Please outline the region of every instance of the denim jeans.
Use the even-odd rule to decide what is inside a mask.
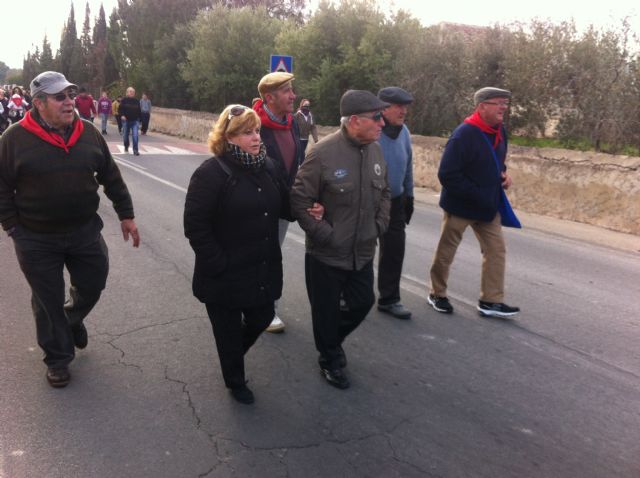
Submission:
[[[100,113],[101,123],[101,130],[104,134],[107,130],[107,126],[108,114],[106,113]]]
[[[131,131],[132,140],[133,144],[133,151],[138,153],[138,132],[139,124],[138,120],[131,121],[127,120],[123,122],[123,130],[124,146],[127,150],[129,146],[129,132]]]

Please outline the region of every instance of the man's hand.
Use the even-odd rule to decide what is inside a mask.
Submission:
[[[133,247],[139,247],[140,239],[139,233],[136,225],[134,219],[125,219],[121,221],[121,228],[123,235],[124,240],[128,241],[130,234],[133,241]]]
[[[324,206],[319,203],[315,202],[314,202],[312,208],[307,208],[307,210],[308,214],[318,221],[322,220],[324,215]]]
[[[502,172],[501,174],[502,180],[502,187],[506,190],[510,187],[512,183],[512,179],[511,178],[506,172]]]
[[[405,223],[408,225],[410,221],[414,211],[414,197],[410,196],[405,196],[404,206],[405,218]]]

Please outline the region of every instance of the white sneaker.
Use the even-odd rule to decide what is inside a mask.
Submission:
[[[280,333],[284,331],[285,327],[285,325],[281,319],[275,314],[273,319],[271,323],[267,328],[266,331],[272,333]]]

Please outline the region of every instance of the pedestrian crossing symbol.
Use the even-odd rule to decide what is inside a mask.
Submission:
[[[292,67],[293,60],[291,56],[275,55],[271,55],[270,68],[270,72],[281,72],[292,73],[293,68]]]

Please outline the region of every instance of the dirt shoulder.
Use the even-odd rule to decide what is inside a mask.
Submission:
[[[539,215],[517,210],[517,214],[525,229],[531,229],[602,246],[630,252],[640,253],[640,236],[622,233],[591,225]],[[415,188],[414,193],[417,202],[438,206],[439,192],[426,188]]]

